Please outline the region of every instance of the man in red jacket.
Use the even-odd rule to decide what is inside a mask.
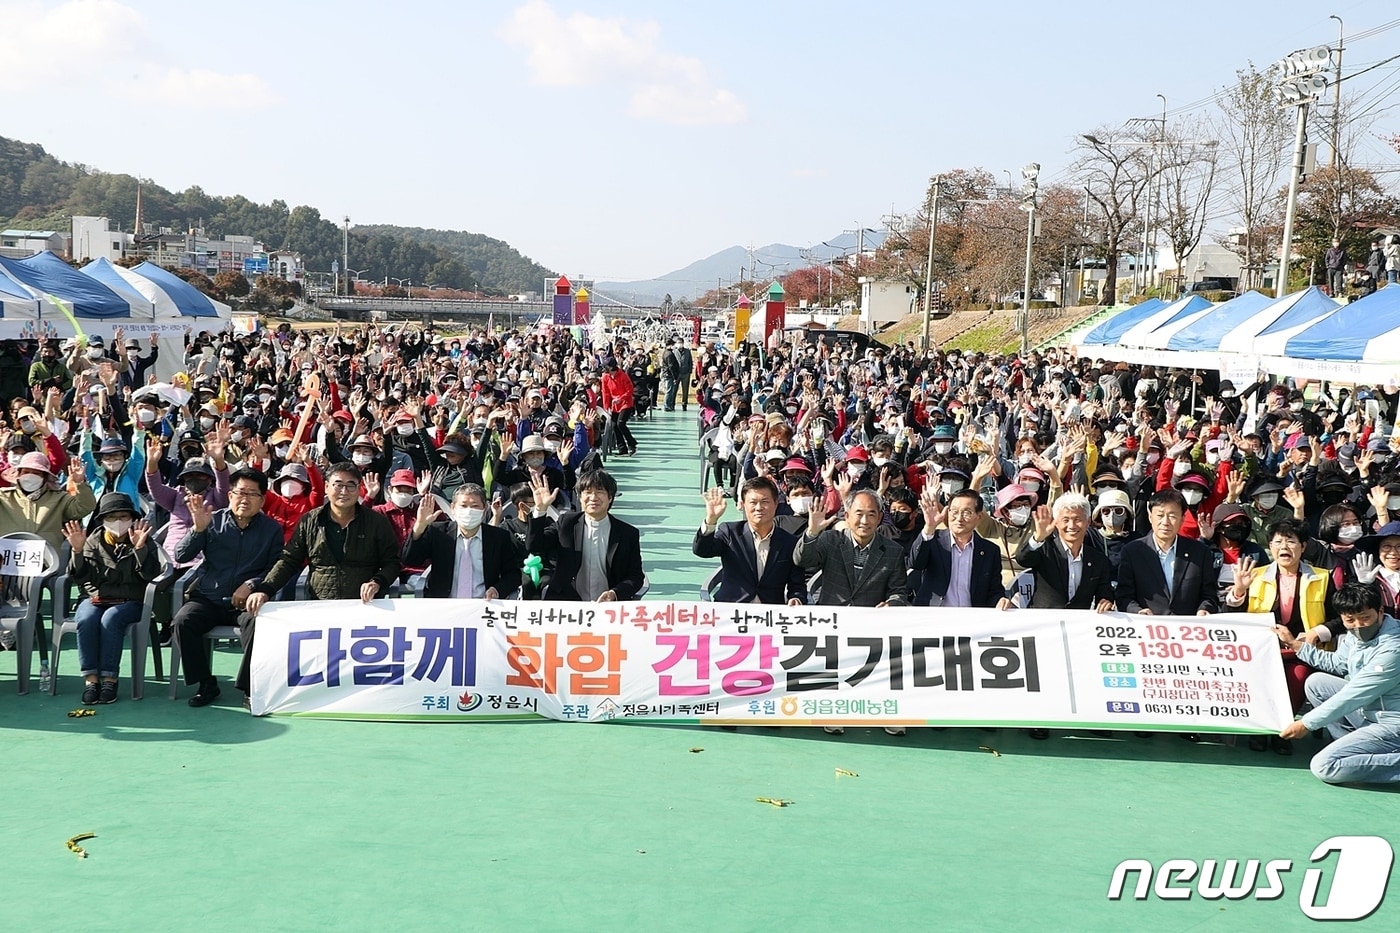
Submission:
[[[634,409],[634,385],[626,371],[619,366],[615,357],[608,357],[605,361],[601,384],[604,408],[612,414],[614,425],[614,441],[619,456],[630,456],[635,454],[637,447],[636,441],[627,425]]]

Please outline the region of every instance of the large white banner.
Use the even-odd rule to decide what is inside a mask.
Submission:
[[[1234,614],[1187,618],[1075,612],[896,608],[776,607],[684,602],[603,604],[458,600],[377,600],[267,604],[258,620],[252,678],[254,715],[283,714],[353,719],[476,721],[544,718],[593,722],[620,719],[748,725],[952,726],[1036,726],[1204,732],[1276,732],[1293,720],[1270,616]]]

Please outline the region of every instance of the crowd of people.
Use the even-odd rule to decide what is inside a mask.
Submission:
[[[715,478],[693,553],[721,560],[714,595],[718,601],[832,605],[1079,609],[1173,616],[1244,610],[1274,615],[1298,722],[1272,741],[1250,742],[1286,754],[1302,730],[1331,729],[1338,739],[1313,761],[1324,780],[1400,781],[1400,469],[1396,386],[1340,388],[1259,381],[1239,388],[1215,374],[1104,363],[1053,351],[1010,357],[801,338],[735,350],[677,335],[655,346],[616,337],[602,348],[579,343],[568,331],[444,334],[428,325],[189,334],[179,375],[157,382],[155,338],[16,342],[4,348],[27,384],[12,386],[0,492],[0,533],[31,532],[71,554],[67,571],[83,597],[75,611],[86,704],[115,701],[122,641],[146,585],[166,568],[187,569],[179,611],[156,612],[161,637],[192,644],[218,625],[239,624],[251,644],[257,612],[271,599],[379,599],[421,578],[425,597],[631,600],[646,587],[639,531],[610,512],[619,489],[603,460],[637,451],[631,419],[655,411],[696,410],[701,455]],[[212,703],[220,688],[201,650],[183,652],[192,707]],[[236,682],[246,693],[249,650]],[[733,500],[742,520],[721,521]]]

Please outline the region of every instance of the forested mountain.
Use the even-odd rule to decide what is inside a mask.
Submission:
[[[416,285],[437,285],[502,294],[540,290],[549,271],[499,240],[473,233],[387,226],[351,226],[349,264],[368,280],[383,280],[386,275],[409,279]],[[69,230],[71,215],[106,216],[127,232],[134,228],[138,179],[130,175],[106,173],[85,165],[58,161],[40,146],[0,137],[0,227]],[[343,229],[309,205],[291,208],[282,200],[260,205],[240,196],[211,196],[196,186],[175,193],[150,181],[141,182],[143,223],[181,231],[199,225],[211,236],[248,235],[262,242],[269,250],[286,249],[303,253],[308,271],[328,271],[342,257]]]

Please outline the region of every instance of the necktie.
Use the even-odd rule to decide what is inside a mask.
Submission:
[[[471,552],[471,539],[464,539],[462,565],[460,569],[458,594],[458,598],[472,598],[474,593],[474,564]]]

